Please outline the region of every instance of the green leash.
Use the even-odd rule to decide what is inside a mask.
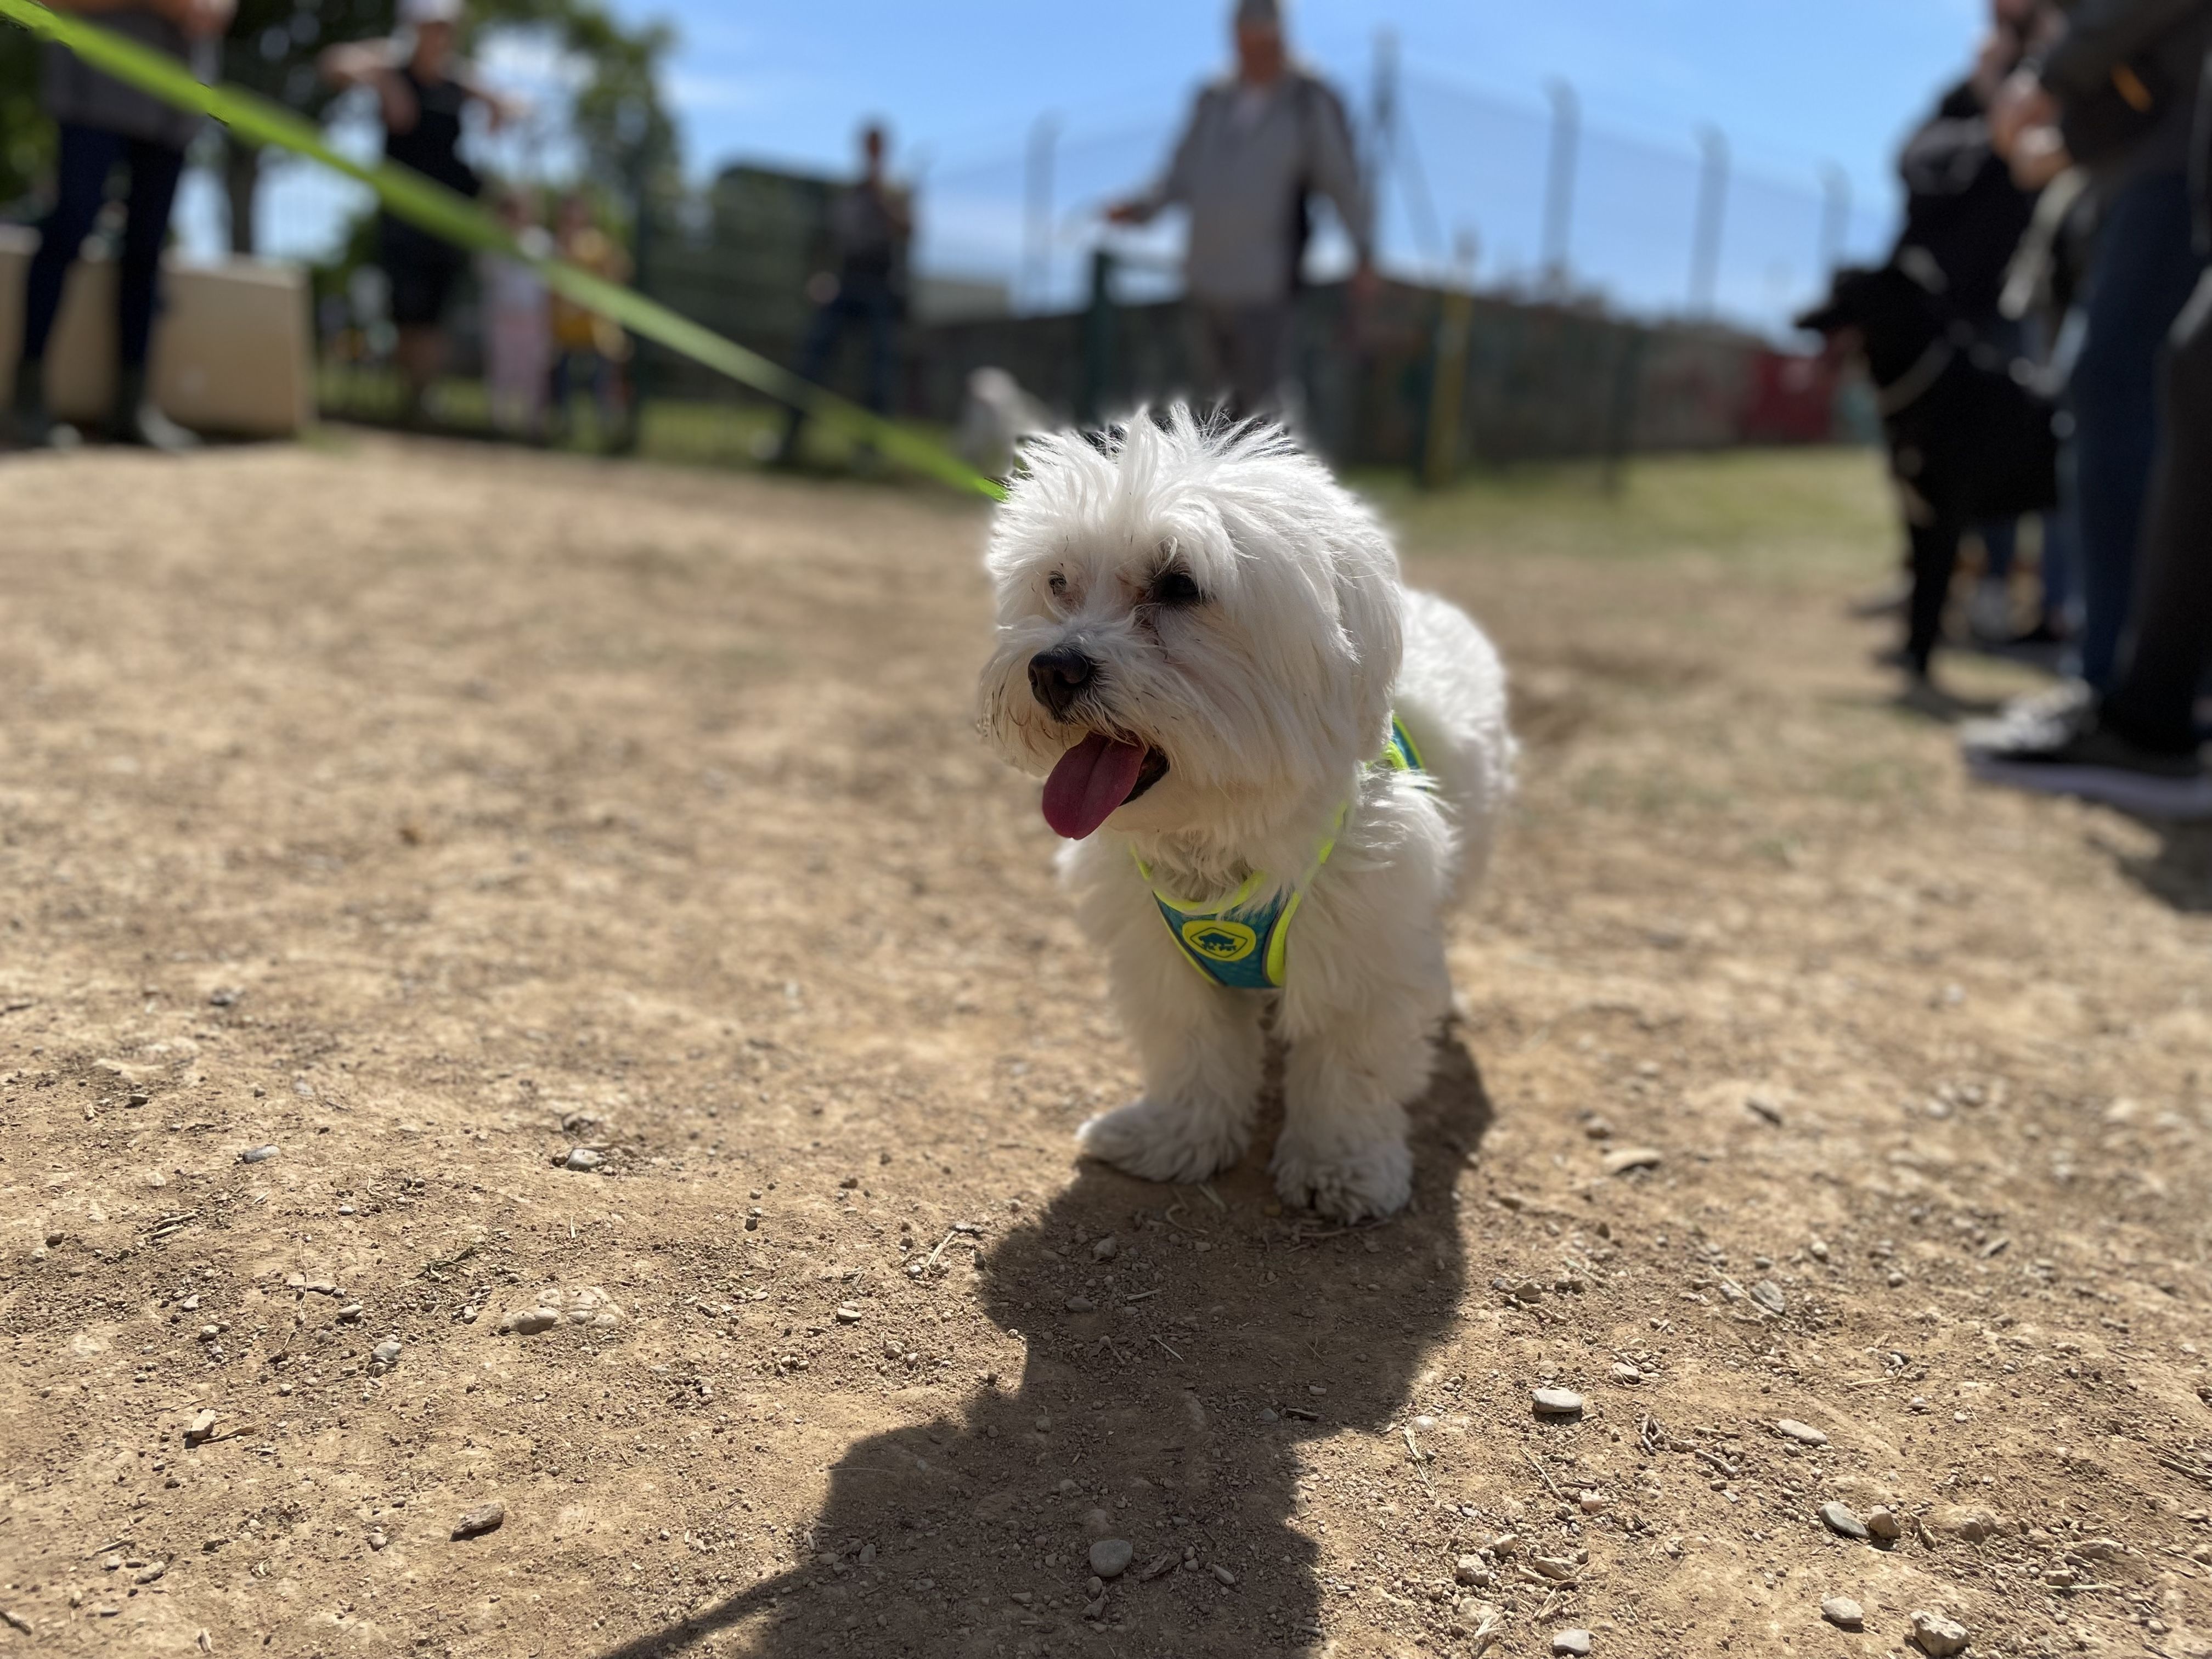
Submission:
[[[1004,500],[1004,488],[945,450],[629,289],[555,258],[532,255],[498,222],[473,201],[411,170],[386,161],[363,166],[333,149],[319,127],[287,109],[235,87],[203,85],[177,59],[72,15],[52,12],[33,0],[0,0],[0,15],[67,48],[88,64],[165,102],[217,119],[240,138],[304,156],[368,185],[391,213],[459,246],[521,261],[536,270],[553,291],[711,369],[866,442],[916,471],[993,500]]]

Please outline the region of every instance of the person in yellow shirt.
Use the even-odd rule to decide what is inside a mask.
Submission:
[[[630,340],[617,322],[556,294],[551,301],[551,331],[555,354],[551,378],[551,410],[556,430],[566,430],[572,396],[580,377],[587,376],[603,445],[615,448],[626,435],[630,413],[624,368],[630,356]],[[579,191],[563,198],[558,215],[556,244],[559,256],[609,281],[621,283],[629,276],[630,261],[623,248],[597,225],[589,201]]]

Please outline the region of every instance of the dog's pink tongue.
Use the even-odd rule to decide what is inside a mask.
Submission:
[[[1044,783],[1042,810],[1048,824],[1061,837],[1080,841],[1093,833],[1128,797],[1136,783],[1147,752],[1143,745],[1114,739],[1095,732],[1065,753]]]

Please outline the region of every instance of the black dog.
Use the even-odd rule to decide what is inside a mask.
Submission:
[[[1820,333],[1834,346],[1861,350],[1876,390],[1894,475],[1903,496],[1911,550],[1912,586],[1905,658],[1910,672],[1924,678],[1940,634],[1961,535],[1968,526],[2048,509],[2056,504],[2057,441],[2051,401],[2029,384],[2025,368],[1980,340],[1935,289],[1932,260],[1920,274],[1909,248],[1889,267],[1838,270],[1827,301],[1796,319],[1796,326]]]

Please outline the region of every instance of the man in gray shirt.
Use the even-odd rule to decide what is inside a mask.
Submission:
[[[1198,322],[1201,365],[1213,392],[1226,393],[1231,412],[1241,416],[1279,408],[1290,371],[1296,293],[1307,238],[1309,193],[1329,198],[1357,252],[1354,295],[1363,297],[1372,289],[1372,210],[1344,107],[1330,87],[1289,58],[1279,0],[1238,0],[1234,14],[1237,71],[1202,89],[1165,173],[1150,191],[1109,210],[1112,222],[1141,225],[1170,204],[1187,207],[1191,220],[1184,275]]]

